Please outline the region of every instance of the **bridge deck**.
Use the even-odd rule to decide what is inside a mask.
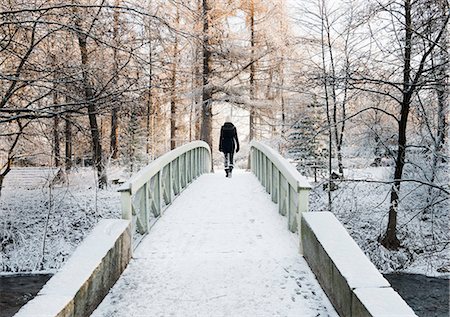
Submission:
[[[275,205],[253,175],[249,173],[237,171],[232,179],[226,179],[222,173],[204,175],[188,187],[165,213],[137,249],[131,262],[118,282],[92,316],[253,316],[337,316],[303,258],[298,253],[297,237],[287,230],[286,218],[280,216]]]

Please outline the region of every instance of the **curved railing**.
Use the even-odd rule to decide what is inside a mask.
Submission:
[[[200,175],[211,170],[211,152],[207,143],[202,141],[195,141],[179,147],[165,154],[152,162],[141,170],[120,187],[122,210],[122,219],[132,219],[133,233],[137,232],[139,235],[134,234],[134,243],[135,247],[140,241],[140,238],[147,233],[156,220],[161,214],[172,202],[174,198],[196,178]]]
[[[298,220],[302,212],[308,211],[308,198],[311,187],[305,176],[303,176],[284,158],[277,152],[271,148],[257,141],[252,141],[250,145],[250,166],[251,170],[257,177],[266,190],[271,196],[273,202],[278,204],[279,213],[288,218],[288,227],[290,231],[295,232],[298,230]]]

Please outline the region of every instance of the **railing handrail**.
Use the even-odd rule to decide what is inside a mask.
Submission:
[[[298,190],[301,189],[311,189],[311,186],[308,181],[306,177],[300,174],[295,167],[291,164],[283,157],[278,152],[266,145],[258,141],[251,141],[250,148],[253,147],[259,150],[265,154],[269,159],[278,169],[283,175],[289,183],[292,186]]]
[[[132,195],[148,181],[152,177],[168,164],[173,161],[178,157],[182,155],[187,152],[196,148],[202,147],[208,150],[210,156],[211,158],[211,151],[209,146],[206,142],[197,140],[199,141],[193,141],[191,142],[176,148],[166,153],[153,161],[142,169],[119,187],[118,192],[128,192]]]
[[[162,213],[183,190],[196,178],[202,174],[211,171],[211,151],[209,146],[206,142],[200,141],[194,141],[177,148],[163,155],[149,164],[134,175],[117,190],[121,193],[122,219],[131,219],[133,242],[135,248],[147,233]],[[133,234],[136,230],[140,235]]]
[[[278,204],[278,210],[280,214],[287,217],[288,227],[291,232],[298,232],[302,213],[308,211],[308,206],[309,194],[311,187],[305,176],[303,176],[284,158],[276,151],[263,143],[253,140],[250,144],[250,158],[251,170],[255,175],[269,194],[270,194],[273,202]],[[302,251],[300,244],[300,253]]]

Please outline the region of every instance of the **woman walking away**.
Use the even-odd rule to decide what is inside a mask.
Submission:
[[[224,165],[226,174],[226,178],[227,177],[231,178],[232,174],[232,170],[234,166],[233,161],[234,152],[236,151],[236,154],[239,150],[239,144],[236,127],[231,122],[231,118],[227,117],[224,124],[221,128],[220,137],[219,147],[219,151],[224,153]]]

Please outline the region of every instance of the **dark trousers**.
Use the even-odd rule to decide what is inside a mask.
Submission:
[[[225,171],[229,170],[230,171],[234,168],[233,159],[234,153],[224,153],[224,165]]]

